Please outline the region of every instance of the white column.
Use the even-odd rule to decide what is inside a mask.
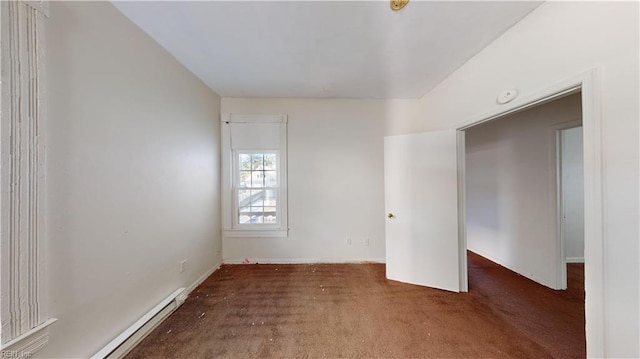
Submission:
[[[32,352],[45,345],[48,338],[38,328],[49,319],[46,312],[45,287],[46,272],[44,207],[44,140],[45,100],[43,83],[44,25],[47,14],[47,3],[40,1],[10,1],[1,3],[1,70],[2,104],[0,134],[0,186],[1,282],[2,295],[0,299],[1,344],[4,350],[18,348]],[[24,336],[31,333],[39,335],[37,343]]]

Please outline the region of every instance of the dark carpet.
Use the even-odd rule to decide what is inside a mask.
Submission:
[[[134,349],[126,358],[430,358],[585,358],[583,269],[581,265],[569,265],[569,290],[555,291],[539,285],[475,254],[468,253],[470,293],[453,293],[385,280],[384,264],[245,265],[224,265],[194,291],[183,305]]]

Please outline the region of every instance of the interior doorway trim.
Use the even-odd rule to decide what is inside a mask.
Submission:
[[[564,204],[561,198],[563,194],[562,183],[562,172],[561,153],[562,149],[561,132],[568,129],[582,127],[582,119],[578,118],[573,120],[558,124],[549,128],[549,138],[550,146],[556,149],[550,155],[549,161],[552,168],[552,174],[549,187],[555,189],[554,198],[550,198],[555,206],[555,213],[550,213],[550,222],[555,223],[556,245],[556,289],[567,289],[567,265],[565,249],[564,224],[563,218],[564,208]]]
[[[479,124],[513,114],[567,95],[580,92],[581,96],[583,136],[584,174],[584,224],[585,286],[585,309],[587,357],[605,357],[606,310],[605,301],[606,285],[603,277],[606,270],[603,225],[602,116],[600,99],[601,95],[599,69],[593,69],[551,86],[534,92],[483,114],[467,119],[456,126],[458,133],[458,166],[459,228],[459,243],[461,263],[461,282],[466,284],[460,288],[466,288],[468,284],[466,265],[466,223],[465,219],[466,207],[465,195],[464,130]]]

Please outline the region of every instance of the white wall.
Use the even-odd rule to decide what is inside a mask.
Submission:
[[[638,182],[639,88],[639,4],[635,2],[546,2],[478,54],[426,95],[418,107],[405,109],[403,115],[394,116],[388,127],[396,133],[405,133],[452,127],[498,109],[495,99],[500,92],[512,88],[519,88],[522,98],[596,67],[600,70],[603,128],[604,224],[604,247],[601,254],[595,247],[593,255],[604,255],[604,276],[606,292],[589,293],[594,283],[590,280],[600,275],[591,271],[587,261],[585,282],[587,290],[587,343],[589,356],[628,357],[640,357],[639,338],[640,279],[639,274]],[[595,320],[598,309],[593,303],[604,303],[605,321]],[[604,342],[598,341],[600,330],[606,331]]]
[[[567,263],[584,263],[584,188],[583,141],[582,126],[561,131],[561,201],[563,226],[564,252]]]
[[[222,102],[222,112],[244,115],[288,114],[288,130],[289,238],[224,238],[223,249],[225,262],[237,262],[247,258],[253,262],[340,262],[365,260],[384,261],[384,229],[383,140],[386,115],[385,101],[365,100],[320,100],[246,99],[224,98]],[[352,236],[352,245],[347,245],[346,236]],[[369,238],[369,245],[364,245],[365,238]]]
[[[46,29],[48,98],[47,199],[48,257],[51,316],[60,320],[51,327],[51,343],[37,356],[69,358],[89,357],[178,287],[190,285],[221,262],[219,230],[219,97],[183,67],[171,56],[107,2],[50,2],[51,12]],[[188,270],[180,275],[179,265],[182,258],[189,261]]]
[[[581,104],[580,93],[570,96],[499,119],[475,126],[465,131],[466,145],[466,185],[467,243],[468,249],[542,284],[554,288],[559,288],[557,281],[557,201],[556,178],[556,125],[581,120]]]

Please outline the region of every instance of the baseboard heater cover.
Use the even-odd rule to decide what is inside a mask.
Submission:
[[[187,293],[185,288],[178,288],[172,293],[133,324],[98,352],[91,357],[91,359],[120,358],[124,356],[149,333],[185,301]]]

